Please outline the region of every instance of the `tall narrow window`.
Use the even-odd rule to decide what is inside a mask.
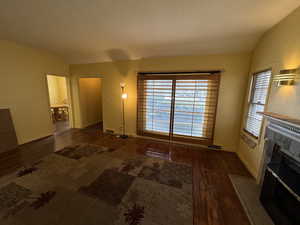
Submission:
[[[138,108],[137,131],[138,135],[157,137],[182,141],[191,141],[206,144],[211,144],[213,140],[213,135],[215,120],[220,75],[215,71],[210,73],[200,73],[152,74],[139,74],[138,79]]]
[[[245,130],[253,136],[257,138],[260,134],[260,132],[262,124],[263,116],[257,113],[258,112],[262,112],[265,110],[265,106],[269,89],[271,76],[271,71],[269,70],[257,73],[253,75],[252,85],[250,94],[249,103],[249,107],[246,121]]]

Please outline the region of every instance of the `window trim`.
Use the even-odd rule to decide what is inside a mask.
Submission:
[[[254,92],[254,90],[255,80],[258,75],[262,73],[270,71],[271,74],[267,92],[265,104],[260,104],[265,106],[263,107],[266,107],[268,104],[269,96],[271,87],[272,77],[273,71],[271,67],[270,68],[258,71],[253,73],[251,76],[250,88],[248,93],[247,106],[247,111],[246,111],[244,123],[243,130],[246,134],[255,139],[258,140],[261,135],[262,130],[263,126],[263,120],[262,122],[258,136],[256,136],[247,130],[246,127],[248,118],[248,114],[250,109],[250,105],[255,103],[250,102],[253,100]],[[255,104],[257,105],[259,105],[259,104]]]

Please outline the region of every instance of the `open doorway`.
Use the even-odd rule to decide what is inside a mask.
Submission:
[[[90,77],[84,77],[79,78],[79,97],[81,124],[81,128],[91,127],[92,126],[98,129],[100,128],[102,130],[103,125],[102,124],[103,120],[102,109],[102,78]]]
[[[52,121],[54,125],[54,134],[58,134],[68,130],[69,128],[70,130],[70,101],[68,97],[67,82],[66,77],[62,76],[51,75],[47,75],[47,79],[48,89],[50,104],[51,115]]]

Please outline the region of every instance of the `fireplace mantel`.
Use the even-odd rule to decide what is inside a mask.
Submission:
[[[283,115],[271,112],[262,112],[258,114],[261,114],[268,119],[269,123],[268,128],[269,128],[276,131],[277,132],[294,140],[300,142],[300,120]]]
[[[271,112],[259,112],[257,113],[261,114],[266,117],[271,119],[281,121],[283,123],[300,128],[300,119],[292,118],[285,115],[275,113]]]

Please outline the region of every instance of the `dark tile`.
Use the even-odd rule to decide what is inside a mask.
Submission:
[[[88,186],[82,187],[79,190],[80,192],[85,194],[91,197],[93,197],[106,202],[107,203],[115,206],[119,204],[131,185],[135,178],[132,176],[126,174],[120,173],[112,169],[108,169],[103,172],[97,179]]]

